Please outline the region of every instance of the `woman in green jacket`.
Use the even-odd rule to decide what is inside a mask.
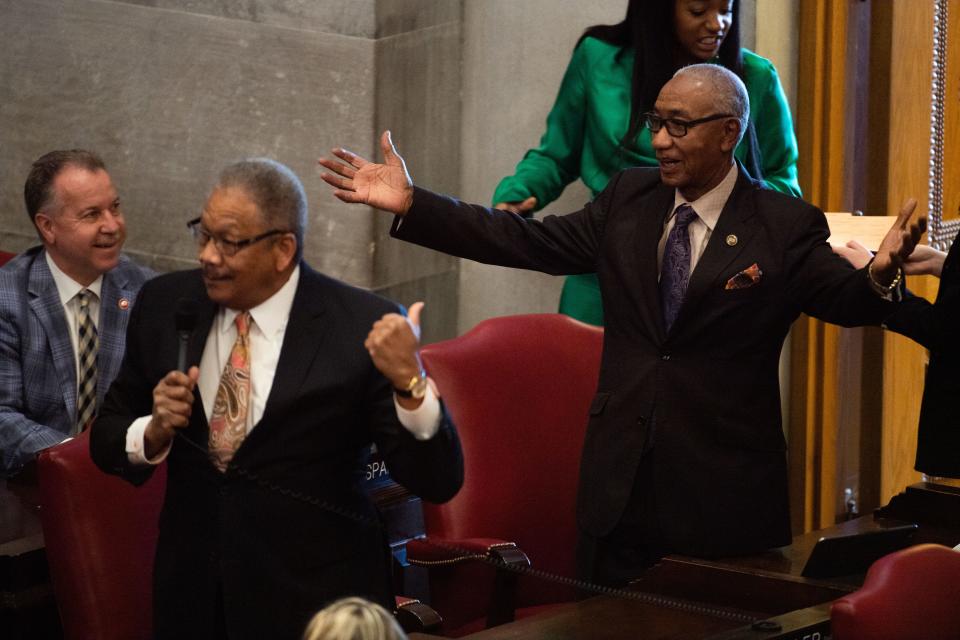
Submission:
[[[750,125],[735,155],[754,178],[763,179],[770,188],[800,196],[796,170],[797,148],[790,112],[774,66],[770,61],[740,47],[737,0],[630,0],[625,21],[615,25],[599,25],[587,29],[575,48],[539,146],[528,151],[512,176],[502,179],[492,198],[497,207],[528,216],[558,198],[565,186],[580,177],[596,197],[615,173],[630,166],[657,166],[649,129],[645,127],[643,114],[651,110],[661,88],[682,65],[711,61],[735,71],[746,84],[750,101]],[[592,324],[603,325],[603,312],[595,273],[568,277],[561,295],[560,312]]]

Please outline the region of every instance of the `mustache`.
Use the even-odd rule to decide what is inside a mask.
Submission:
[[[227,270],[219,269],[203,264],[201,264],[201,270],[203,277],[213,279],[218,279],[227,276],[228,274]]]

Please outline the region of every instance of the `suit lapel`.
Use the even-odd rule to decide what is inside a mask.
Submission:
[[[687,291],[676,321],[673,328],[681,325],[686,317],[692,315],[700,301],[712,286],[719,286],[718,279],[724,271],[741,253],[749,243],[755,231],[755,225],[749,224],[749,220],[755,213],[754,201],[752,195],[755,185],[741,167],[737,182],[723,209],[705,250],[691,276]]]
[[[196,324],[187,344],[187,362],[188,368],[195,365],[199,366],[218,306],[207,296],[199,277],[198,271],[198,287],[190,297],[196,301],[197,307],[197,319]],[[197,387],[193,409],[194,414],[199,416],[204,436],[204,444],[209,433],[209,429],[202,397],[199,389]]]
[[[199,366],[218,307],[207,295],[201,278],[200,271],[196,269],[192,278],[185,287],[180,299],[194,300],[196,307],[196,322],[188,340],[186,362],[188,367]],[[189,429],[191,440],[206,447],[208,443],[209,428],[202,396],[198,386],[194,394],[191,422]],[[175,367],[179,346],[179,338],[175,330],[176,303],[170,311],[170,315],[165,317],[168,325],[163,331],[164,335],[172,335],[169,345],[169,354],[162,363],[157,363],[157,374],[160,378]]]
[[[657,258],[658,246],[663,230],[664,223],[671,210],[674,193],[672,188],[661,185],[641,204],[641,220],[637,227],[637,237],[634,243],[639,262],[636,272],[643,280],[641,289],[640,312],[643,317],[644,324],[652,329],[652,333],[658,336],[658,341],[662,342],[666,336],[659,292],[659,270]]]
[[[31,266],[28,281],[29,303],[33,312],[43,328],[50,350],[51,357],[64,401],[65,408],[70,416],[70,424],[76,424],[77,398],[76,361],[64,309],[53,277],[46,262],[45,251],[39,251]]]
[[[319,275],[303,262],[300,262],[300,277],[290,313],[272,386],[260,421],[241,446],[241,451],[247,442],[264,436],[275,421],[273,417],[279,407],[288,406],[294,402],[299,395],[300,385],[306,380],[323,342],[323,335],[328,328],[316,321],[325,314],[323,283]]]
[[[124,350],[126,326],[135,296],[134,290],[129,287],[128,275],[122,265],[105,274],[101,290],[100,311],[98,334],[99,346],[97,358],[98,373],[97,396],[99,405],[107,391],[110,383],[117,374]]]

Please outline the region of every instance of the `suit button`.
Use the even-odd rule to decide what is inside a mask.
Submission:
[[[667,361],[670,360],[670,354],[663,354],[662,353],[661,358],[663,361]]]

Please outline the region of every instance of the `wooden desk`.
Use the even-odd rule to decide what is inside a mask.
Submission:
[[[702,638],[737,628],[740,624],[707,616],[625,600],[600,596],[575,603],[565,604],[550,612],[466,636],[471,640],[541,639],[560,640],[612,640],[644,638],[649,640]],[[410,638],[430,638],[421,634],[414,634]]]
[[[784,639],[808,640],[829,637],[829,602],[856,589],[862,581],[862,576],[835,580],[811,580],[800,575],[813,547],[820,538],[863,532],[905,524],[903,520],[865,516],[833,527],[799,536],[789,546],[750,556],[713,560],[668,556],[631,586],[640,591],[698,603],[726,612],[774,622],[782,628],[764,632],[751,629],[751,625],[700,612],[606,596],[599,596],[561,605],[542,614],[466,636],[471,640],[623,640],[636,638],[661,639],[761,640]],[[921,523],[913,542],[932,542],[952,546],[960,542],[960,530]],[[412,634],[411,638],[428,639],[436,636]]]
[[[471,640],[579,640],[674,639],[723,638],[727,640],[812,637],[811,632],[825,633],[829,628],[829,602],[851,591],[853,587],[828,583],[715,563],[704,563],[690,558],[670,557],[651,570],[632,586],[650,595],[647,602],[609,596],[599,596],[561,605],[544,613],[466,636]],[[770,620],[777,628],[768,632],[757,632],[751,628],[751,620]],[[411,638],[427,639],[434,636],[413,634]],[[790,635],[793,629],[804,629],[796,635]]]

